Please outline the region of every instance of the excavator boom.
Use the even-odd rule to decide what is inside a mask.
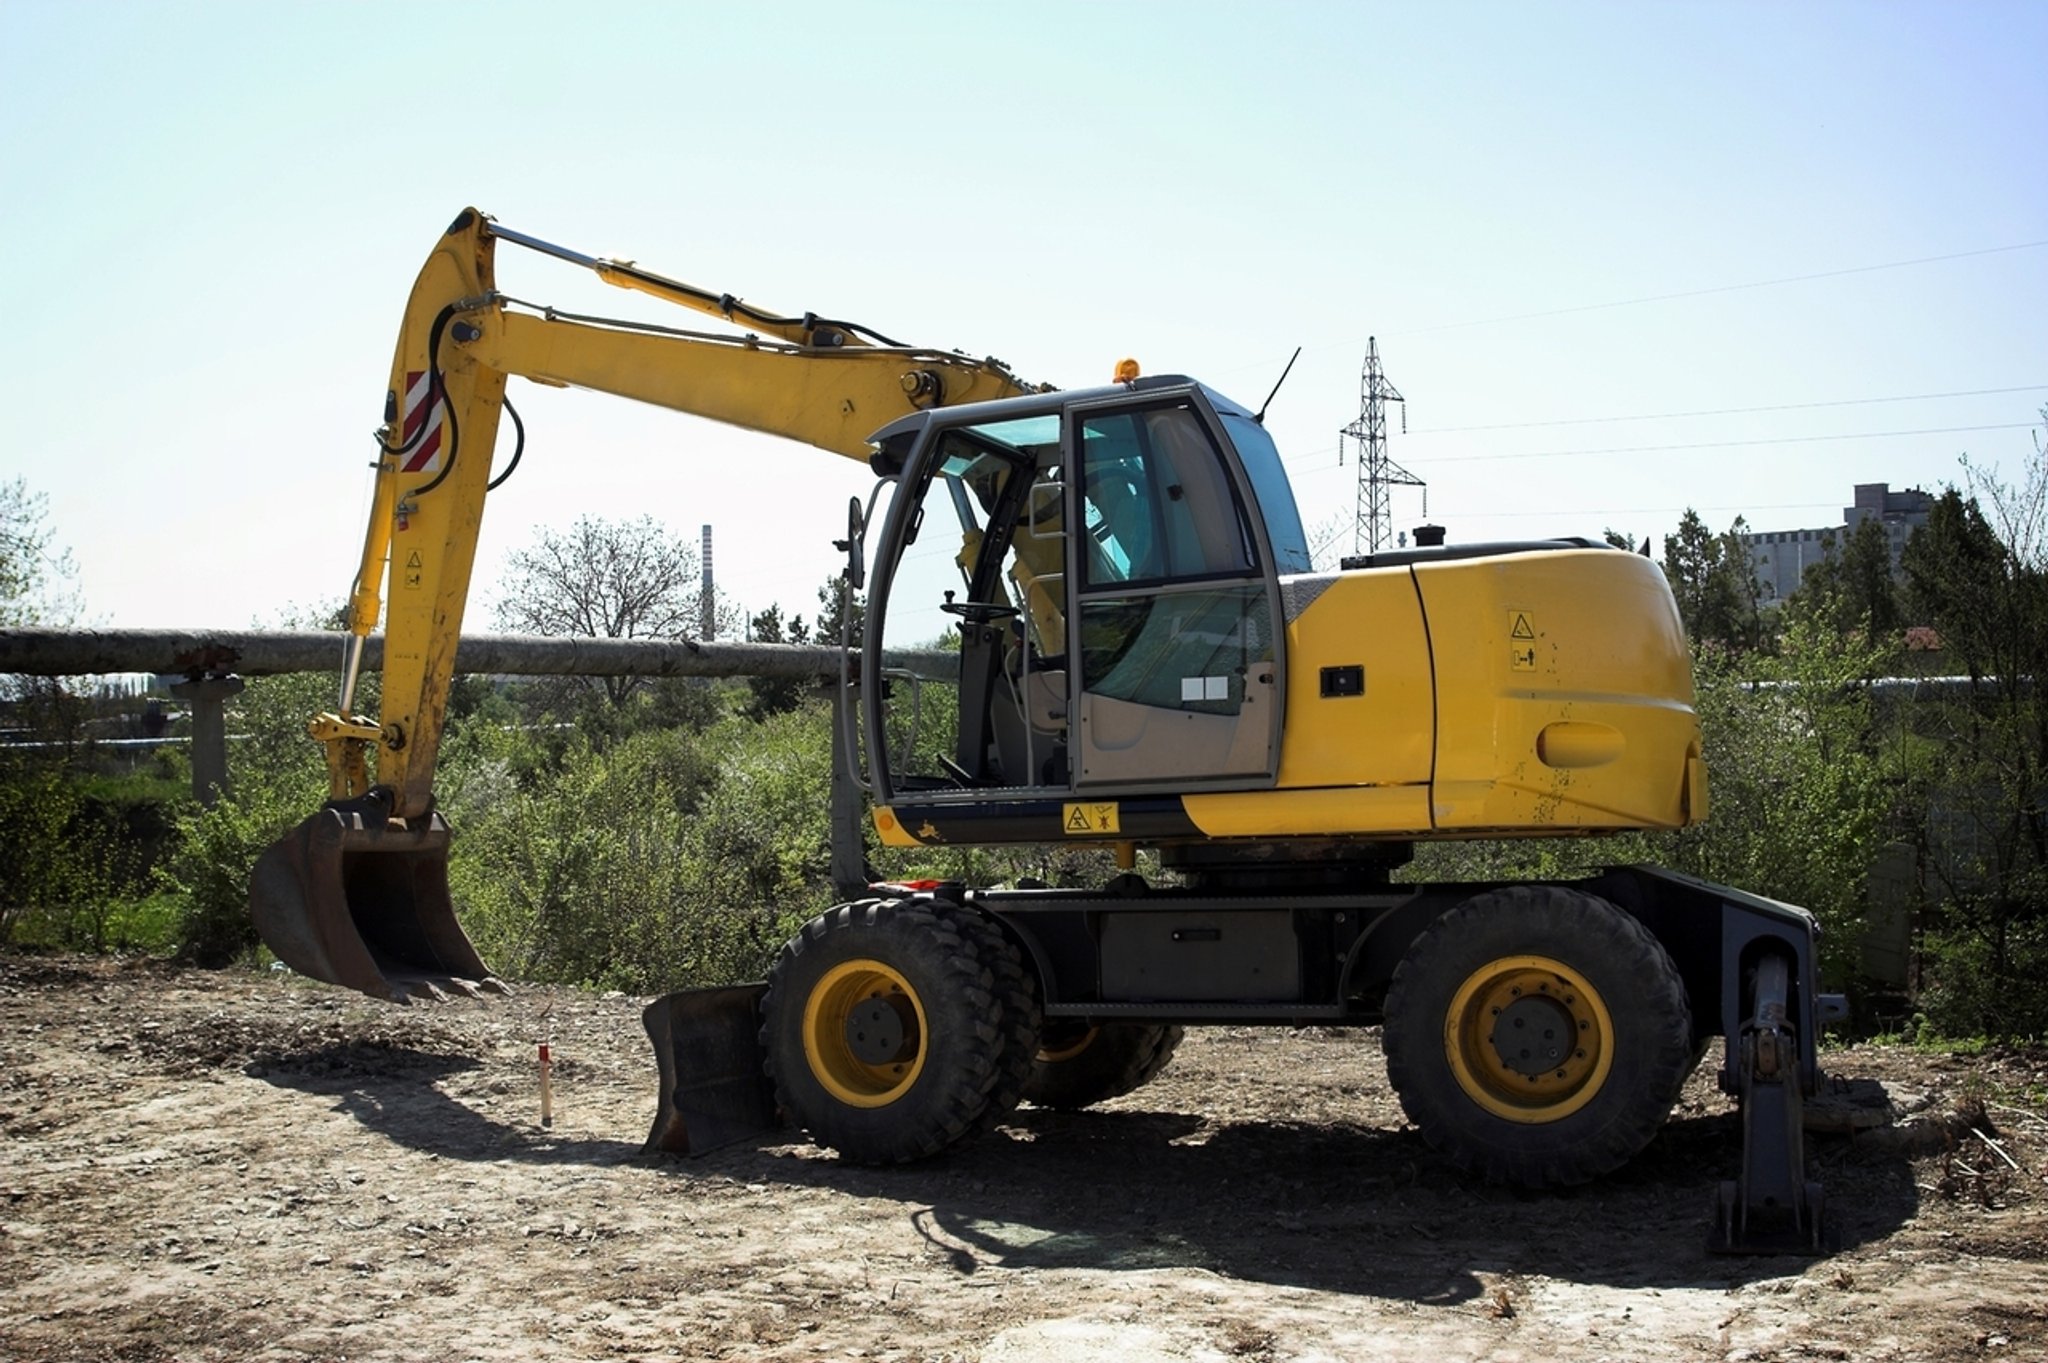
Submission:
[[[304,974],[391,1000],[485,985],[492,977],[455,920],[446,885],[447,825],[434,811],[433,779],[508,378],[595,390],[786,438],[865,463],[868,433],[898,417],[947,403],[989,400],[1037,391],[994,360],[896,344],[871,329],[810,314],[788,317],[624,263],[587,256],[505,228],[469,208],[456,218],[424,263],[409,297],[387,383],[372,507],[346,617],[351,640],[339,706],[310,726],[328,752],[329,804],[265,852],[252,879],[251,909],[261,935],[283,961]],[[588,268],[603,280],[745,328],[723,333],[564,313],[519,303],[497,290],[495,250],[501,240]],[[384,617],[383,714],[373,719],[354,712],[360,646]]]

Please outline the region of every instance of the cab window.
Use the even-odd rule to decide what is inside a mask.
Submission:
[[[1082,477],[1081,500],[1083,589],[1221,576],[1240,577],[1254,570],[1255,560],[1247,521],[1216,445],[1196,413],[1188,406],[1172,406],[1086,417],[1080,431]]]

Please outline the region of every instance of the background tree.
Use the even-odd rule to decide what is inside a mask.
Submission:
[[[702,605],[701,563],[695,548],[650,517],[625,520],[580,517],[567,532],[543,528],[530,546],[509,555],[495,612],[500,627],[516,632],[565,637],[675,639],[698,637]],[[616,708],[648,684],[645,677],[586,679]],[[738,609],[721,599],[713,604],[717,634],[736,635],[742,622]]]
[[[1739,652],[1757,648],[1762,640],[1761,591],[1747,549],[1740,540],[1747,523],[1739,516],[1727,531],[1717,535],[1709,530],[1694,510],[1686,509],[1676,533],[1663,538],[1663,565],[1689,638],[1697,646],[1706,642]]]
[[[806,679],[789,677],[752,677],[746,680],[749,696],[745,709],[746,716],[756,721],[795,709],[816,689]],[[786,620],[779,604],[773,604],[749,620],[747,637],[750,642],[802,644],[810,642],[810,627],[800,618]]]
[[[68,551],[59,544],[49,520],[46,495],[31,490],[22,478],[0,485],[0,627],[72,624],[78,612],[75,566]],[[90,708],[72,679],[15,676],[0,678],[0,698],[13,702],[15,720],[42,741],[59,743],[67,755],[77,744]]]
[[[851,648],[858,649],[863,646],[865,619],[865,597],[859,592],[850,593],[850,619],[848,609],[849,595],[845,590],[845,579],[843,573],[831,577],[817,589],[819,608],[811,629],[811,639],[822,646],[838,647],[845,632]]]
[[[1651,555],[1651,543],[1648,535],[1639,540],[1629,533],[1609,527],[1602,532],[1605,542],[1611,546],[1647,557]]]
[[[0,484],[0,627],[67,622],[77,613],[74,586],[76,571],[68,550],[58,545],[48,517],[46,495],[31,491],[23,478]]]
[[[1851,984],[1859,968],[1870,869],[1880,849],[1895,837],[1901,816],[1900,754],[1880,721],[1867,680],[1882,671],[1882,656],[1857,632],[1840,636],[1817,620],[1789,619],[1777,656],[1700,653],[1696,662],[1697,704],[1711,787],[1708,821],[1668,836],[1653,856],[1680,870],[1809,908],[1820,919],[1822,976],[1838,984]]]
[[[103,950],[159,941],[168,933],[161,905],[148,904],[147,868],[167,832],[160,802],[164,788],[181,789],[158,762],[155,771],[116,777],[97,760],[89,736],[140,708],[133,683],[122,679],[4,677],[0,681],[9,726],[26,731],[40,746],[0,747],[0,941],[68,949]],[[18,478],[0,485],[0,627],[70,624],[79,610],[72,557],[58,542],[43,496]]]
[[[1919,728],[1942,748],[1941,779],[1930,795],[1921,842],[1923,866],[1937,897],[1929,947],[1938,977],[1925,1006],[1941,1027],[1951,1032],[2048,1033],[2048,755],[2048,517],[2048,467],[2038,460],[2017,488],[1964,462],[1965,488],[1946,491],[1904,550],[1903,560],[1914,617],[1935,628],[1949,671],[1966,674],[1961,691],[1920,706]]]
[[[1862,630],[1873,644],[1884,646],[1896,641],[1906,622],[1884,522],[1871,516],[1845,535],[1828,542],[1823,559],[1808,568],[1789,604],[1841,635]]]

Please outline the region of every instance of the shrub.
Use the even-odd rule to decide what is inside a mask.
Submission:
[[[0,941],[75,950],[104,950],[115,944],[109,930],[117,900],[133,886],[134,852],[108,823],[106,808],[89,802],[82,787],[57,768],[11,763],[0,774]]]
[[[509,760],[479,746],[450,816],[459,818],[450,884],[466,928],[493,966],[516,977],[655,991],[757,977],[788,930],[824,903],[812,903],[824,874],[822,776],[811,759],[828,734],[808,735],[800,711],[757,727],[733,720],[707,736],[675,731],[637,733],[602,751],[572,743],[554,779],[510,789],[481,775],[481,765]]]
[[[231,790],[211,806],[185,805],[177,818],[175,840],[156,879],[177,905],[179,953],[186,959],[207,966],[225,965],[253,951],[258,942],[248,912],[249,881],[256,860],[271,843],[318,809],[327,792],[322,754],[305,735],[305,720],[331,704],[332,680],[322,675],[253,679],[237,702],[236,727],[249,734],[231,754]]]
[[[2048,933],[2038,923],[2008,939],[2005,964],[1996,961],[1993,945],[1980,933],[1964,929],[1927,933],[1921,941],[1926,984],[1917,1000],[1928,1032],[1940,1036],[2048,1040]]]

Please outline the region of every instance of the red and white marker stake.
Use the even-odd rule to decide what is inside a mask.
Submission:
[[[545,1128],[552,1126],[552,1093],[550,1045],[543,1041],[539,1046],[541,1125]]]

